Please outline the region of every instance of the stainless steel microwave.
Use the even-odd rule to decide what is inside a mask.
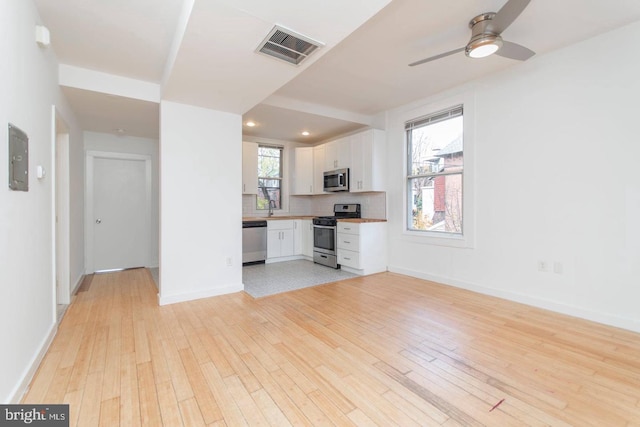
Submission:
[[[326,192],[330,192],[349,191],[349,169],[347,168],[324,172],[324,181],[323,190]]]

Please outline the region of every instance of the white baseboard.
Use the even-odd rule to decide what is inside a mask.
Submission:
[[[49,331],[40,346],[40,350],[35,354],[23,376],[20,382],[11,394],[11,398],[10,402],[13,404],[18,404],[23,399],[27,392],[30,384],[45,355],[54,339],[58,329],[57,319],[56,319],[50,328]],[[77,278],[74,285],[70,291],[70,296],[74,296],[81,285],[85,275],[81,273]]]
[[[302,255],[292,255],[294,256],[289,256],[281,257],[266,259],[264,263],[268,264],[280,262],[291,261],[305,259],[309,259],[309,258]]]
[[[19,404],[28,391],[30,384],[53,340],[57,332],[57,322],[54,322],[45,338],[41,343],[39,351],[35,354],[23,375],[22,374],[22,379],[11,394],[10,404]]]
[[[593,311],[578,307],[508,291],[500,290],[473,283],[430,274],[424,272],[401,268],[399,267],[389,266],[389,271],[396,273],[431,281],[468,290],[482,294],[488,295],[536,307],[550,310],[556,312],[628,330],[635,332],[640,332],[640,321],[621,317],[605,313]]]
[[[244,290],[244,285],[242,283],[234,285],[231,285],[193,292],[171,295],[162,295],[158,294],[158,300],[160,306],[165,305],[200,299],[232,293],[239,292]]]
[[[341,265],[340,269],[351,273],[354,274],[362,276],[366,276],[380,273],[384,272],[389,271],[386,267],[387,266],[383,267],[364,269],[356,269],[342,265]]]
[[[71,290],[70,295],[71,296],[75,295],[77,292],[83,281],[85,276],[84,274],[80,274],[78,278],[76,280],[75,284]]]

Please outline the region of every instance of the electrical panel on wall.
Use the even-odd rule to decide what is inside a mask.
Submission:
[[[9,162],[9,188],[15,191],[28,191],[28,137],[23,131],[11,124],[8,125],[9,139],[9,154],[8,158]]]

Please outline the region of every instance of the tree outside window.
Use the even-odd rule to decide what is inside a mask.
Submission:
[[[273,209],[281,209],[282,166],[282,160],[283,148],[263,145],[259,145],[258,152],[258,185],[257,210],[268,210],[270,202]]]
[[[462,234],[463,230],[463,115],[462,105],[447,110],[409,121],[405,126],[407,141],[408,166],[407,170],[408,230],[421,231]]]

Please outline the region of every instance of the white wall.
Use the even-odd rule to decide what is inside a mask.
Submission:
[[[78,128],[78,135],[71,135],[69,155],[69,189],[70,235],[69,239],[70,247],[70,265],[69,269],[71,282],[70,285],[73,289],[78,287],[83,277],[85,268],[84,263],[84,220],[85,216],[84,207],[85,161],[85,156],[83,144],[83,135]],[[64,115],[65,122],[69,123],[69,119]]]
[[[152,200],[151,219],[152,217],[150,243],[152,260],[151,258],[149,267],[157,267],[159,264],[159,141],[154,139],[126,136],[118,136],[111,134],[92,132],[84,132],[84,139],[85,151],[93,150],[98,151],[147,155],[151,156],[152,172]]]
[[[417,243],[403,232],[403,196],[405,185],[400,166],[404,164],[402,118],[409,110],[448,98],[443,95],[388,112],[389,196],[389,261],[391,270],[484,292],[633,330],[640,331],[640,285],[640,186],[638,128],[638,100],[640,96],[640,62],[634,54],[640,34],[640,22],[547,55],[541,55],[498,75],[451,92],[475,94],[475,210],[466,214],[475,216],[476,231],[475,248],[465,249]],[[539,259],[551,265],[551,272],[538,272]],[[562,265],[562,273],[552,272],[555,261]]]
[[[305,196],[291,196],[290,201],[290,213],[296,215],[305,215],[324,216],[333,215],[335,204],[358,203],[361,205],[361,213],[363,218],[386,219],[386,192],[368,192],[364,193],[348,192],[338,192],[319,195]]]
[[[34,40],[35,25],[41,21],[31,0],[5,0],[0,3],[0,26],[4,35],[0,38],[0,111],[0,176],[3,180],[0,191],[0,340],[2,347],[0,354],[0,401],[4,403],[20,399],[40,357],[46,349],[55,330],[55,315],[53,229],[54,173],[41,180],[36,179],[36,165],[42,165],[49,172],[54,172],[52,108],[54,104],[70,127],[70,159],[74,163],[82,149],[82,137],[57,85],[57,62],[53,50],[39,47]],[[7,125],[10,121],[29,135],[29,192],[9,191],[6,180],[8,175]],[[82,193],[70,197],[71,221],[79,221],[72,225],[71,247],[71,268],[74,272],[82,261],[76,258],[78,235],[82,236],[82,216],[77,217],[77,205],[82,203]],[[73,163],[70,173],[72,179],[83,180],[82,164]]]
[[[160,176],[160,304],[166,304],[243,290],[241,265],[242,261],[242,205],[241,192],[242,172],[241,115],[210,110],[166,101],[161,101]]]

